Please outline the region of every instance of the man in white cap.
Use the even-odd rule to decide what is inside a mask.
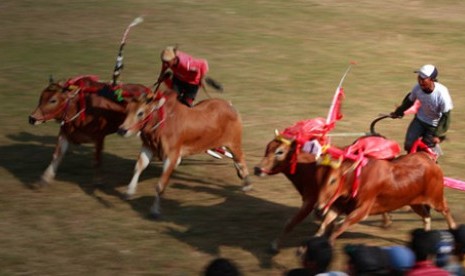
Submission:
[[[177,47],[168,46],[162,51],[160,56],[162,63],[161,70],[158,79],[158,83],[164,81],[165,72],[169,69],[173,72],[173,77],[171,87],[170,87],[178,93],[178,99],[184,104],[190,107],[192,106],[199,88],[202,84],[202,80],[206,75],[208,71],[208,60],[195,58],[177,49]]]
[[[417,78],[418,82],[406,96],[401,105],[390,115],[394,118],[402,118],[405,111],[413,105],[417,99],[421,104],[414,118],[408,128],[405,139],[404,148],[408,153],[416,140],[421,137],[423,142],[430,148],[434,150],[436,144],[445,138],[445,134],[449,127],[450,123],[450,115],[453,105],[448,89],[437,80],[438,70],[434,65],[426,64],[414,72],[418,74]]]

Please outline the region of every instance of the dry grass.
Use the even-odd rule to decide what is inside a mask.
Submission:
[[[461,140],[465,133],[463,84],[465,5],[462,1],[336,1],[244,1],[147,1],[21,1],[5,0],[0,5],[0,85],[0,123],[2,130],[0,137],[0,275],[198,275],[209,260],[219,255],[234,259],[247,275],[280,275],[284,270],[298,265],[294,253],[295,247],[314,232],[317,225],[310,219],[298,227],[285,242],[281,252],[274,256],[267,254],[268,244],[280,230],[284,222],[298,208],[300,199],[283,176],[255,179],[255,190],[247,194],[242,194],[231,163],[198,156],[186,159],[173,176],[162,203],[163,216],[159,222],[147,219],[148,209],[153,199],[153,186],[160,172],[160,163],[154,162],[144,174],[135,200],[125,201],[120,197],[130,178],[140,143],[137,139],[108,138],[104,159],[107,178],[105,187],[91,186],[92,147],[87,146],[73,147],[60,168],[56,182],[39,192],[29,190],[26,186],[37,179],[50,160],[59,126],[53,123],[37,127],[28,126],[26,118],[35,106],[39,93],[52,73],[57,79],[83,74],[94,74],[109,80],[124,27],[136,16],[145,15],[145,23],[132,29],[125,51],[124,81],[150,85],[159,71],[158,53],[165,45],[177,43],[186,51],[210,59],[211,76],[223,82],[227,92],[218,96],[231,100],[241,113],[245,124],[244,145],[250,170],[258,162],[275,128],[282,129],[301,119],[325,116],[333,93],[350,60],[358,62],[345,81],[344,120],[336,127],[336,132],[368,131],[369,122],[379,114],[391,111],[415,82],[413,70],[425,63],[436,63],[439,68],[441,81],[449,87],[455,104],[454,119],[449,141],[442,145],[446,154],[440,162],[447,176],[465,179],[462,161],[465,145]],[[346,243],[363,243],[385,245],[405,243],[410,230],[422,224],[413,214],[396,212],[394,226],[388,230],[381,229],[379,219],[375,217],[353,227],[338,240],[333,268],[344,269],[344,258],[339,249]],[[377,128],[383,134],[401,142],[409,119],[381,122]],[[447,190],[447,196],[458,223],[465,222],[464,192]],[[433,228],[446,228],[444,220],[435,213]],[[335,143],[342,145],[353,141],[352,137],[334,139]]]

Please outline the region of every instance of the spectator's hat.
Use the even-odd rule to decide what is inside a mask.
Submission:
[[[415,257],[413,251],[408,248],[409,247],[401,246],[392,246],[388,247],[383,247],[388,256],[389,260],[390,267],[394,270],[399,271],[405,271],[409,270],[414,266],[415,262]]]

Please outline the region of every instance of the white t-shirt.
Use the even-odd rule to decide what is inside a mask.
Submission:
[[[445,113],[453,109],[453,105],[448,89],[443,85],[435,81],[435,86],[434,91],[428,94],[424,92],[418,84],[414,86],[410,94],[409,99],[413,102],[417,99],[422,103],[416,115],[418,119],[425,123],[436,127],[443,113]]]

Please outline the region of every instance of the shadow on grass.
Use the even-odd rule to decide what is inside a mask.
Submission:
[[[123,158],[113,154],[103,152],[102,157],[103,162],[102,169],[103,183],[100,185],[95,185],[94,178],[94,148],[92,144],[78,145],[71,144],[57,171],[56,180],[72,183],[76,183],[87,195],[94,195],[96,190],[102,190],[103,192],[116,195],[117,193],[116,188],[127,185],[131,177],[136,160]],[[29,188],[35,183],[40,180],[41,175],[51,162],[57,139],[57,136],[40,136],[25,132],[6,136],[16,142],[5,146],[0,146],[0,154],[3,158],[0,161],[0,166],[4,168],[8,171],[26,187]],[[158,177],[161,172],[160,166],[152,164],[143,174],[141,180]]]
[[[163,214],[159,220],[181,226],[187,231],[171,227],[166,230],[169,235],[203,252],[213,255],[219,255],[222,246],[239,248],[251,253],[258,259],[262,268],[274,268],[273,256],[268,250],[271,242],[280,232],[284,224],[298,209],[255,197],[253,192],[243,193],[239,184],[228,184],[226,180],[204,177],[200,178],[187,173],[175,172],[171,179],[170,189],[189,190],[193,193],[206,193],[225,199],[221,203],[210,206],[186,206],[181,202],[162,198],[161,205]],[[123,199],[124,195],[117,188],[128,185],[136,160],[127,159],[108,153],[103,154],[103,172],[111,175],[104,185],[94,186],[93,181],[93,146],[71,146],[57,172],[57,180],[76,184],[87,194],[93,197],[105,207],[113,207],[104,198],[96,195],[97,189],[108,195]],[[25,132],[7,136],[17,143],[0,147],[0,165],[11,173],[26,187],[37,180],[51,160],[56,140],[55,136],[39,136]],[[309,216],[304,222],[296,227],[283,241],[282,248],[295,247],[316,232],[318,226]],[[153,196],[143,196],[126,202],[143,217],[152,220],[149,215],[149,209],[153,202]],[[189,158],[183,161],[182,166],[196,166],[203,165],[224,166],[227,161],[207,160]],[[141,181],[152,178],[157,179],[161,172],[161,164],[153,164],[142,173]],[[346,239],[357,238],[381,238],[370,234],[346,232],[342,237]],[[196,182],[196,186],[188,186],[182,182]],[[292,189],[290,183],[285,183]]]
[[[158,221],[172,223],[182,227],[168,227],[167,234],[203,252],[213,255],[220,255],[221,248],[225,246],[244,250],[255,256],[259,262],[260,267],[265,269],[276,268],[270,249],[270,243],[280,233],[285,222],[299,209],[254,197],[254,192],[243,193],[239,186],[231,185],[220,188],[216,186],[188,186],[176,181],[171,187],[175,189],[187,189],[195,193],[206,193],[225,199],[220,203],[209,206],[182,206],[180,202],[164,198],[161,199],[162,214]],[[296,248],[303,240],[307,239],[316,232],[318,226],[311,215],[299,225],[282,241],[281,249]],[[133,209],[146,219],[154,219],[149,216],[149,208],[153,202],[153,197],[144,196],[129,201]],[[390,242],[400,243],[403,241],[362,233],[347,232],[343,236],[344,240],[364,238],[384,239]]]

